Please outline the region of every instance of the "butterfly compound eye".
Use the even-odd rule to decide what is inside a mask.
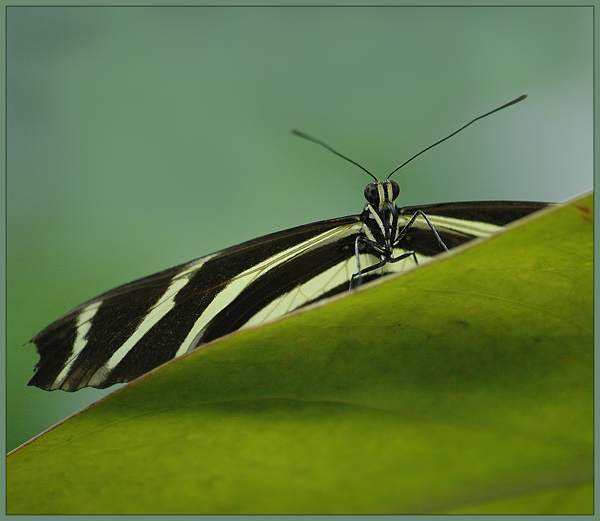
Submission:
[[[366,185],[364,192],[365,197],[368,202],[373,205],[378,205],[380,202],[380,196],[378,188],[378,183],[375,182],[371,182]]]
[[[399,195],[400,189],[399,185],[398,184],[395,180],[391,179],[387,182],[391,185],[392,193],[392,201],[395,201]]]

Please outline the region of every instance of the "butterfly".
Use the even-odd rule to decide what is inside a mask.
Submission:
[[[179,357],[229,333],[264,323],[325,298],[351,290],[359,285],[427,261],[438,254],[479,237],[486,237],[501,230],[506,224],[546,207],[549,203],[510,201],[455,202],[398,208],[396,204],[400,186],[390,177],[410,161],[479,120],[524,99],[524,95],[474,119],[454,132],[413,156],[381,181],[363,167],[320,141],[296,130],[292,132],[324,147],[360,168],[374,179],[365,188],[366,205],[361,214],[320,221],[263,236],[115,288],[78,306],[48,326],[31,340],[40,357],[29,384],[47,390],[75,391],[84,387],[104,388],[135,379],[169,360]]]

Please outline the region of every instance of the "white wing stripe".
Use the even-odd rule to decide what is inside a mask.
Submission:
[[[428,217],[437,230],[461,233],[471,235],[475,237],[486,237],[504,229],[504,227],[484,222],[471,221],[434,215],[430,217],[428,214]],[[416,222],[419,222],[423,227],[428,226],[425,221],[425,220],[419,217]]]
[[[143,336],[175,306],[175,298],[179,291],[188,283],[190,279],[186,278],[175,277],[163,295],[155,306],[150,311],[139,325],[133,335],[115,351],[109,360],[98,369],[90,379],[87,385],[91,386],[98,385],[108,377],[110,373]]]
[[[322,245],[332,240],[336,240],[347,233],[351,233],[358,224],[354,223],[343,228],[334,228],[283,251],[243,272],[232,280],[213,300],[207,307],[191,329],[186,338],[179,348],[175,356],[180,356],[196,348],[202,341],[202,334],[204,330],[216,316],[228,304],[232,302],[257,278],[266,274],[291,258],[295,255],[303,253],[311,249]],[[277,318],[281,314],[275,314],[272,318]],[[253,316],[249,322],[255,323]],[[279,302],[278,298],[273,302]],[[258,315],[264,315],[260,311]]]
[[[59,389],[67,378],[73,365],[83,350],[87,343],[86,336],[92,326],[92,320],[102,303],[102,301],[96,301],[85,308],[78,314],[76,325],[76,336],[69,359],[52,385],[51,390]]]

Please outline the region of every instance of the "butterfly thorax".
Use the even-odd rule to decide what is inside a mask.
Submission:
[[[398,210],[395,201],[399,194],[399,186],[397,181],[387,179],[383,181],[370,182],[365,188],[364,193],[367,203],[362,219],[366,226],[365,233],[368,239],[378,244],[385,256],[391,255],[398,230]]]

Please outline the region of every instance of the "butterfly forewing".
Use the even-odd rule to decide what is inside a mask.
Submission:
[[[173,358],[240,328],[265,307],[289,290],[308,281],[321,271],[353,256],[352,244],[361,227],[358,215],[306,225],[262,237],[133,282],[110,291],[76,308],[39,333],[32,341],[36,345],[40,358],[30,384],[46,389],[76,390],[85,386],[104,388],[115,383],[129,381]],[[298,297],[293,308],[285,307],[271,311],[269,318],[275,318],[307,303]]]

